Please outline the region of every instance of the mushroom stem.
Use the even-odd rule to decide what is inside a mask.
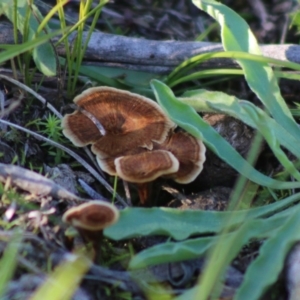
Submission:
[[[143,206],[149,206],[150,193],[150,189],[151,185],[150,182],[147,182],[143,183],[136,183],[138,190],[139,197],[140,201],[140,204]]]
[[[122,179],[124,188],[126,199],[126,201],[129,206],[132,206],[132,204],[130,192],[128,182],[124,180],[123,181]]]
[[[99,263],[101,258],[101,245],[103,237],[103,231],[91,231],[80,228],[76,227],[78,228],[76,228],[82,238],[84,242],[88,245],[90,244],[92,252],[92,260],[97,263]],[[87,245],[87,251],[89,247]]]

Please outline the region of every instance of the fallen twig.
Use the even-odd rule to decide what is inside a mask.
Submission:
[[[159,74],[167,74],[185,60],[199,54],[224,51],[221,43],[181,41],[159,41],[128,37],[100,32],[93,32],[84,55],[84,60],[82,65],[87,65],[113,67],[142,71]],[[272,44],[268,45],[261,45],[262,54],[267,57],[291,62],[300,63],[300,46],[291,44]],[[0,44],[14,44],[13,33],[12,26],[8,23],[0,23]],[[225,58],[219,58],[217,59],[212,59],[201,64],[201,68],[225,67],[236,67],[237,65],[233,60]],[[66,52],[63,43],[56,48],[59,55],[65,56]],[[69,36],[69,42],[73,41],[77,33],[75,32]],[[83,35],[83,41],[88,34],[86,31]]]

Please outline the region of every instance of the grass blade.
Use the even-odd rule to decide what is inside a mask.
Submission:
[[[299,181],[300,179],[300,175],[292,162],[288,158],[279,146],[282,145],[293,153],[296,157],[300,158],[300,154],[298,150],[297,141],[290,133],[266,113],[261,109],[250,102],[245,100],[239,100],[235,97],[226,94],[221,92],[215,92],[203,90],[186,91],[183,96],[188,96],[180,99],[183,102],[191,106],[197,110],[203,112],[203,111],[216,112],[228,114],[240,120],[260,132],[267,142],[275,155],[284,167]]]
[[[29,300],[41,300],[39,299],[48,300],[66,300],[70,299],[76,290],[78,286],[80,281],[89,268],[91,264],[89,260],[81,256],[69,255],[69,259],[65,262],[58,266],[50,276],[37,290]]]
[[[266,289],[269,286],[276,280],[280,271],[282,270],[285,258],[292,245],[299,240],[300,236],[298,229],[300,225],[300,208],[298,204],[298,207],[294,207],[294,212],[290,214],[280,231],[275,235],[264,243],[260,250],[259,255],[253,263],[249,267],[247,271],[243,282],[234,299],[239,300],[247,300],[258,299]]]
[[[8,282],[10,281],[13,275],[18,261],[17,258],[18,253],[20,244],[22,237],[21,233],[16,233],[8,244],[0,261],[0,268],[1,272],[0,281],[0,297],[3,296],[6,290]]]

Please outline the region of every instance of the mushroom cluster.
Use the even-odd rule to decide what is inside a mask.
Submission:
[[[74,113],[65,115],[62,121],[63,132],[65,136],[71,140],[74,145],[81,147],[92,144],[91,150],[96,155],[98,163],[102,170],[111,175],[117,175],[124,180],[138,184],[141,204],[146,205],[148,196],[146,183],[150,182],[161,176],[171,178],[180,183],[188,183],[194,180],[201,171],[205,160],[205,146],[200,140],[183,131],[173,132],[176,126],[166,115],[157,103],[145,97],[125,91],[107,87],[97,87],[88,89],[74,99],[74,103],[79,107]]]

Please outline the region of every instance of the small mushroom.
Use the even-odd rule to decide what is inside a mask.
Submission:
[[[171,152],[163,150],[157,150],[153,151],[149,151],[134,155],[123,156],[118,158],[114,161],[116,169],[116,174],[126,181],[136,183],[138,187],[138,191],[141,204],[144,205],[148,204],[149,194],[149,183],[161,176],[177,172],[179,167],[179,163],[175,156]]]
[[[176,126],[165,114],[157,103],[145,97],[125,91],[107,87],[96,87],[88,89],[74,99],[74,103],[80,108],[73,113],[65,115],[62,121],[63,133],[68,138],[77,146],[82,147],[91,144],[93,152],[97,155],[98,159],[104,159],[108,157],[115,157],[123,156],[125,152],[138,147],[143,147],[151,150],[153,147],[153,142],[162,143],[166,138],[171,128]]]
[[[179,167],[179,163],[175,156],[171,152],[163,150],[156,150],[154,151],[149,151],[134,155],[123,156],[118,158],[114,161],[116,167],[116,171],[119,176],[123,179],[129,182],[142,183],[148,182],[152,181],[161,176],[177,172]]]
[[[96,201],[91,201],[69,209],[65,212],[62,218],[63,222],[71,225],[76,228],[86,243],[91,243],[93,250],[95,254],[95,260],[99,259],[100,251],[100,245],[103,234],[103,229],[112,225],[118,221],[119,217],[119,212],[117,208],[113,205],[103,201],[95,200]]]

